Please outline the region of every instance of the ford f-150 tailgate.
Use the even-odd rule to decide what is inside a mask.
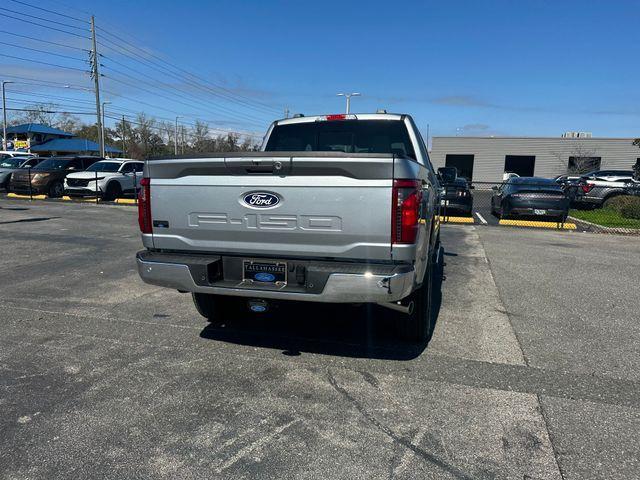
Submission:
[[[150,179],[150,205],[152,224],[151,248],[171,251],[279,257],[297,256],[376,261],[391,260],[391,231],[392,191],[394,172],[411,168],[410,160],[390,154],[350,154],[339,152],[247,152],[200,158],[149,160],[146,167],[146,174]]]

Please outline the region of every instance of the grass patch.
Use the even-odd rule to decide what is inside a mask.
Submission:
[[[577,219],[583,220],[606,227],[640,229],[640,220],[622,217],[620,213],[612,209],[606,208],[601,209],[587,210],[570,210],[569,215]]]

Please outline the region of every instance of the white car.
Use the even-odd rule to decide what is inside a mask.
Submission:
[[[69,174],[65,179],[64,185],[65,193],[70,196],[98,196],[107,201],[111,201],[125,194],[135,194],[140,185],[143,174],[144,162],[135,160],[114,158],[100,161],[95,163],[83,171]]]

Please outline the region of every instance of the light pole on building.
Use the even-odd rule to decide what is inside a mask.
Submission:
[[[102,108],[101,112],[102,114],[101,135],[102,140],[101,147],[101,157],[104,158],[106,153],[106,148],[104,140],[105,136],[105,105],[113,103],[109,101],[105,101],[103,102],[102,103]]]
[[[6,107],[5,86],[6,84],[15,83],[11,81],[2,81],[2,95],[3,117],[3,150],[7,150],[7,136],[6,132],[7,120]]]
[[[350,114],[350,101],[352,96],[361,96],[361,94],[356,92],[352,92],[354,93],[338,93],[337,96],[344,96],[346,99],[346,114]]]

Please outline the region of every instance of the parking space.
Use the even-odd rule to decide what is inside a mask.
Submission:
[[[0,475],[5,478],[124,477],[173,478],[634,478],[640,475],[640,353],[638,345],[640,326],[634,279],[640,265],[640,246],[624,237],[518,229],[492,229],[471,225],[444,225],[445,265],[444,277],[435,287],[436,332],[429,343],[418,348],[401,342],[376,309],[298,304],[264,317],[241,316],[231,324],[209,324],[196,314],[189,296],[142,284],[135,269],[134,254],[140,248],[135,210],[127,206],[0,200],[0,239],[2,246],[0,300],[3,334],[0,340],[0,388],[2,392]]]

